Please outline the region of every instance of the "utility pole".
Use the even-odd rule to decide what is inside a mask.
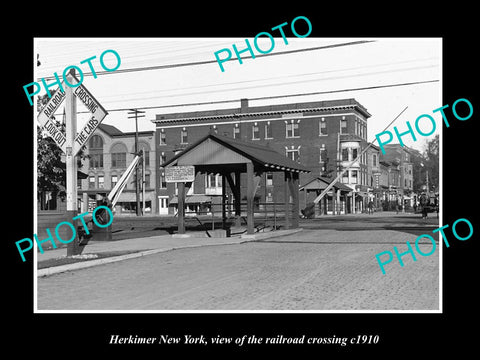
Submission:
[[[134,115],[127,118],[135,118],[136,131],[135,132],[135,155],[138,155],[138,118],[144,117],[146,115],[138,115],[144,113],[144,111],[142,111],[135,109],[130,109],[129,115]],[[139,194],[140,192],[139,185],[138,166],[137,164],[135,171],[135,175],[136,195],[136,212],[137,216],[141,215],[140,201],[140,197]]]

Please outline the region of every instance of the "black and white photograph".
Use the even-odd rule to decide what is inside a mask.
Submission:
[[[439,209],[441,184],[440,157],[442,115],[438,110],[442,97],[442,41],[438,38],[309,38],[310,22],[307,17],[297,17],[283,38],[264,32],[252,40],[239,38],[151,39],[35,39],[36,75],[41,91],[33,95],[39,115],[37,126],[37,201],[36,302],[38,311],[430,311],[441,311],[439,239]],[[468,103],[457,104],[459,116],[468,116]],[[104,224],[96,219],[100,213],[106,216]],[[60,68],[64,80],[54,78]]]
[[[50,358],[85,356],[183,357],[186,352],[202,358],[216,354],[315,357],[391,356],[435,357],[453,349],[462,356],[474,348],[476,331],[468,326],[475,315],[478,233],[475,159],[478,128],[478,102],[474,12],[462,3],[425,10],[402,3],[394,6],[340,3],[282,4],[250,7],[242,3],[184,5],[175,11],[162,4],[71,4],[47,4],[16,13],[17,28],[4,28],[7,81],[4,104],[4,149],[6,261],[4,298],[8,305],[6,345],[17,351],[30,347]]]

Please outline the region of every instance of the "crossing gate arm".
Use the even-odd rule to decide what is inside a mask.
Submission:
[[[140,155],[136,155],[132,162],[114,187],[107,196],[108,199],[112,208],[116,205],[119,197],[126,185],[129,178],[133,173],[136,167],[142,158]]]

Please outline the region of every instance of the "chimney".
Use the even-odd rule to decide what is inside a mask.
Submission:
[[[241,107],[240,112],[243,113],[247,112],[248,108],[248,99],[244,98],[245,99],[241,99]]]

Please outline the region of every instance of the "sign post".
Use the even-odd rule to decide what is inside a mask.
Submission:
[[[75,70],[72,68],[67,76],[69,84],[77,84],[73,88],[62,84],[40,112],[37,117],[39,124],[55,142],[60,149],[65,153],[66,169],[66,221],[74,225],[76,230],[76,222],[72,219],[77,216],[78,211],[77,202],[77,154],[93,134],[96,129],[108,113],[82,84],[78,85],[79,82],[75,75]],[[79,98],[92,115],[88,121],[77,134],[77,98]],[[65,100],[66,131],[65,135],[54,123],[51,118],[61,105]],[[67,256],[77,255],[81,253],[77,232],[75,231],[74,239],[67,244]],[[63,93],[60,89],[64,89]]]
[[[167,166],[165,169],[165,181],[168,183],[177,183],[178,189],[178,234],[185,234],[185,184],[188,182],[193,182],[195,178],[195,166]]]
[[[75,229],[76,230],[76,222],[72,219],[77,216],[77,172],[76,153],[73,148],[76,134],[77,114],[76,98],[73,94],[73,89],[70,87],[66,87],[65,91],[66,95],[66,102],[65,106],[66,114],[66,208],[67,217],[66,221],[73,224]],[[81,253],[79,246],[78,236],[76,231],[73,241],[69,242],[67,246],[67,256],[78,255]],[[70,69],[69,77],[74,76],[74,69]]]

